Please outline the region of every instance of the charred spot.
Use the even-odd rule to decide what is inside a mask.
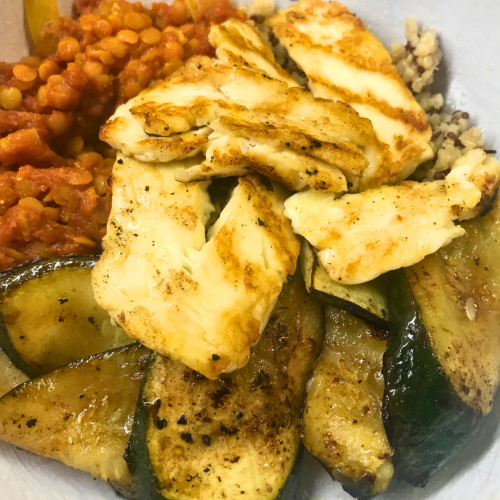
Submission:
[[[177,423],[179,425],[187,425],[187,417],[186,419],[185,415],[182,415],[178,418]]]
[[[240,411],[236,413],[236,418],[239,419],[243,418],[243,413]]]
[[[60,298],[58,299],[61,305],[67,302],[68,302],[69,299],[65,298]]]
[[[233,385],[233,381],[228,377],[220,377],[218,380],[219,384],[218,388],[213,391],[209,394],[209,398],[213,400],[213,404],[212,406],[216,409],[225,404],[223,400],[226,396],[230,394],[231,390],[231,386]]]
[[[258,217],[258,222],[259,226],[265,226],[265,222],[259,218]]]
[[[192,434],[191,434],[188,432],[181,434],[181,439],[187,443],[190,444],[192,444],[194,441]]]
[[[221,424],[220,428],[221,432],[229,436],[232,436],[238,433],[239,431],[239,429],[235,427],[234,427],[230,429],[224,424]]]
[[[152,418],[153,421],[156,422],[160,420],[159,416],[159,411],[162,403],[161,399],[158,398],[152,402],[149,402],[145,400],[143,400],[143,405],[148,409],[149,413]]]
[[[271,381],[270,377],[264,370],[260,370],[259,372],[252,382],[251,389],[252,392],[258,390],[266,394],[271,394],[274,390]]]
[[[208,467],[204,469],[205,474],[206,473],[210,472],[210,468]]]
[[[90,324],[94,325],[95,323],[95,318],[91,316],[88,316],[87,319]]]
[[[28,420],[26,424],[28,428],[33,428],[37,423],[37,419],[35,418],[33,419]]]
[[[122,159],[118,159],[117,162],[117,163],[121,165],[122,163],[123,165],[123,160]]]
[[[217,361],[221,359],[219,355],[215,354],[212,355],[212,360]]]
[[[167,425],[167,421],[165,418],[161,418],[155,422],[155,425],[158,430],[163,430]]]
[[[79,398],[82,399],[86,396],[84,394],[80,394]]]

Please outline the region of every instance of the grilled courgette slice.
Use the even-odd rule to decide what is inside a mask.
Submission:
[[[0,346],[18,368],[32,378],[52,371],[75,360],[112,349],[133,342],[119,326],[112,326],[108,313],[96,303],[91,286],[91,269],[98,260],[99,256],[72,256],[63,258],[38,259],[0,274]]]
[[[140,386],[149,351],[142,346],[132,345],[103,353],[72,363],[40,378],[29,381],[17,387],[0,399],[0,439],[36,454],[59,460],[70,466],[83,470],[110,483],[123,494],[132,497],[136,496],[135,484],[124,459],[124,455],[136,405]]]
[[[307,401],[304,416],[304,444],[311,454],[317,458],[334,479],[342,483],[345,490],[357,498],[367,498],[385,490],[391,481],[394,471],[392,460],[393,451],[388,442],[381,413],[384,383],[381,373],[383,356],[386,346],[385,334],[346,312],[338,309],[326,307],[326,338],[321,356],[315,366],[313,375],[308,385]]]
[[[327,305],[343,309],[358,317],[362,318],[378,327],[379,329],[388,330],[389,326],[388,319],[388,292],[386,280],[384,276],[369,282],[357,285],[342,285],[331,279],[326,269],[319,260],[315,252],[309,243],[303,238],[301,253],[301,265],[307,290],[316,300]]]
[[[218,380],[210,380],[179,363],[156,354],[150,362],[137,408],[127,459],[138,485],[141,500],[192,500],[244,498],[248,500],[292,500],[298,487],[298,470],[301,454],[300,430],[301,410],[305,395],[305,385],[321,346],[323,334],[323,308],[306,293],[301,279],[297,277],[294,283],[285,285],[268,324],[247,365],[238,371],[221,376]]]
[[[15,387],[26,381],[28,378],[24,373],[17,369],[4,352],[0,350],[0,397],[8,392]]]
[[[483,218],[479,217],[462,223],[467,233],[413,267],[396,272],[390,300],[391,316],[394,325],[384,363],[384,375],[386,382],[384,401],[385,422],[389,439],[396,451],[394,459],[398,475],[412,484],[422,486],[466,445],[477,431],[484,418],[490,411],[500,378],[500,242],[500,208],[497,200],[492,212]]]

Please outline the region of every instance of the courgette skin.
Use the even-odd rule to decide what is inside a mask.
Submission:
[[[0,438],[30,452],[62,461],[68,465],[90,473],[95,477],[100,477],[129,498],[136,498],[137,489],[123,457],[130,432],[130,424],[136,404],[148,350],[140,345],[132,345],[101,353],[70,364],[42,377],[28,381],[15,388],[0,399]]]
[[[0,293],[6,291],[11,288],[22,284],[29,280],[51,272],[60,269],[71,267],[87,268],[92,267],[96,264],[100,257],[99,255],[71,255],[71,256],[47,258],[38,258],[8,270],[0,274]]]
[[[210,498],[233,498],[245,491],[240,498],[270,500],[292,500],[297,490],[303,447],[300,441],[300,424],[301,408],[305,395],[305,385],[320,349],[323,333],[322,307],[309,297],[297,278],[294,284],[286,285],[267,327],[248,364],[242,369],[222,376],[217,380],[209,380],[179,363],[153,352],[144,376],[126,456],[129,467],[136,480],[141,500],[204,500]]]
[[[406,271],[402,269],[392,273],[391,278],[393,285],[390,292],[390,300],[392,327],[387,350],[384,356],[384,372],[385,384],[383,414],[389,442],[395,449],[394,462],[397,475],[414,486],[422,486],[467,444],[479,428],[483,416],[464,403],[455,391],[438,360],[431,346],[429,335],[423,322],[420,308],[414,297],[406,275]]]
[[[373,325],[380,330],[388,331],[389,327],[388,304],[388,289],[385,277],[380,277],[372,281],[358,285],[341,285],[330,278],[327,271],[321,263],[311,245],[304,239],[302,243],[300,256],[302,272],[307,290],[315,300],[329,306],[347,311],[354,316],[358,317]]]
[[[145,368],[145,372],[140,385],[138,401],[136,406],[132,431],[128,441],[124,457],[128,465],[130,472],[137,482],[140,499],[157,500],[165,500],[160,491],[160,486],[150,461],[146,435],[148,427],[149,409],[144,398],[144,390],[147,379],[147,374],[155,355],[151,350]]]
[[[108,315],[95,301],[91,286],[90,273],[99,256],[70,256],[68,257],[35,260],[1,274],[0,279],[0,346],[18,368],[32,378],[48,373],[72,361],[133,342],[121,328],[112,325]]]
[[[73,255],[68,257],[38,258],[8,270],[0,274],[0,293],[4,293],[10,289],[21,285],[32,279],[42,276],[56,270],[72,267],[86,268],[93,267],[99,259],[98,255],[83,256]],[[42,376],[45,372],[27,363],[14,346],[8,332],[4,317],[0,312],[0,347],[8,356],[17,368],[31,378]]]

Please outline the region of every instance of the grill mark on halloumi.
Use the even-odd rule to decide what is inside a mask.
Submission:
[[[127,332],[146,346],[183,363],[210,378],[217,378],[223,371],[231,371],[246,364],[253,344],[258,341],[285,281],[295,271],[300,245],[283,213],[287,190],[254,174],[241,178],[221,215],[205,236],[205,226],[213,209],[207,191],[208,183],[180,183],[175,180],[174,171],[179,162],[165,164],[145,163],[119,155],[113,170],[113,203],[106,236],[103,241],[104,252],[93,271],[93,287],[96,299]]]
[[[253,28],[235,19],[212,29],[212,38],[222,58],[229,62],[232,53],[242,57],[240,63],[231,65],[203,57],[194,57],[167,80],[141,92],[138,96],[119,108],[113,117],[102,127],[100,137],[117,149],[142,161],[169,161],[205,154],[205,160],[185,173],[178,171],[178,179],[184,181],[241,174],[248,169],[254,169],[292,189],[303,189],[307,186],[324,191],[345,190],[348,182],[352,190],[356,189],[359,179],[369,163],[366,157],[376,156],[384,148],[377,139],[369,120],[362,118],[350,107],[340,102],[314,98],[310,93],[298,87],[291,77],[276,65],[271,52]],[[258,149],[248,151],[244,164],[236,158],[232,165],[220,155],[213,161],[207,152],[213,142],[212,131],[218,132],[215,136],[230,135],[252,142],[269,152],[269,165]],[[317,178],[310,178],[308,172],[318,172]],[[292,160],[286,165],[285,156]]]
[[[421,183],[405,182],[392,186],[384,186],[337,198],[333,195],[309,191],[295,194],[285,202],[285,215],[291,219],[294,231],[306,238],[319,251],[318,256],[333,280],[343,284],[357,284],[369,281],[388,271],[415,264],[462,234],[464,230],[453,222],[475,216],[485,208],[482,200],[491,200],[491,196],[500,184],[500,161],[478,149],[471,151],[456,161],[445,180]]]
[[[428,143],[431,137],[431,130],[422,110],[400,77],[386,49],[365,27],[362,21],[351,14],[346,7],[337,2],[325,3],[319,0],[303,0],[297,4],[275,14],[269,21],[277,37],[288,50],[291,57],[300,65],[307,76],[315,96],[341,100],[349,104],[363,116],[370,119],[380,141],[390,147],[382,154],[377,155],[363,174],[362,187],[371,187],[404,179],[422,162],[433,157]]]

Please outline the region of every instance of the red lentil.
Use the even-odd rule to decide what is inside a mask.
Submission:
[[[43,59],[38,52],[15,64],[0,63],[0,272],[33,258],[97,252],[104,235],[111,205],[111,173],[115,153],[97,139],[99,128],[119,104],[135,96],[144,88],[176,71],[188,57],[197,54],[214,55],[214,48],[207,42],[211,24],[223,22],[232,16],[245,20],[245,15],[230,5],[230,0],[175,0],[171,5],[156,3],[148,10],[138,2],[130,3],[124,0],[76,0],[77,19],[62,18],[52,23],[39,37],[55,37],[57,42],[54,53]]]

